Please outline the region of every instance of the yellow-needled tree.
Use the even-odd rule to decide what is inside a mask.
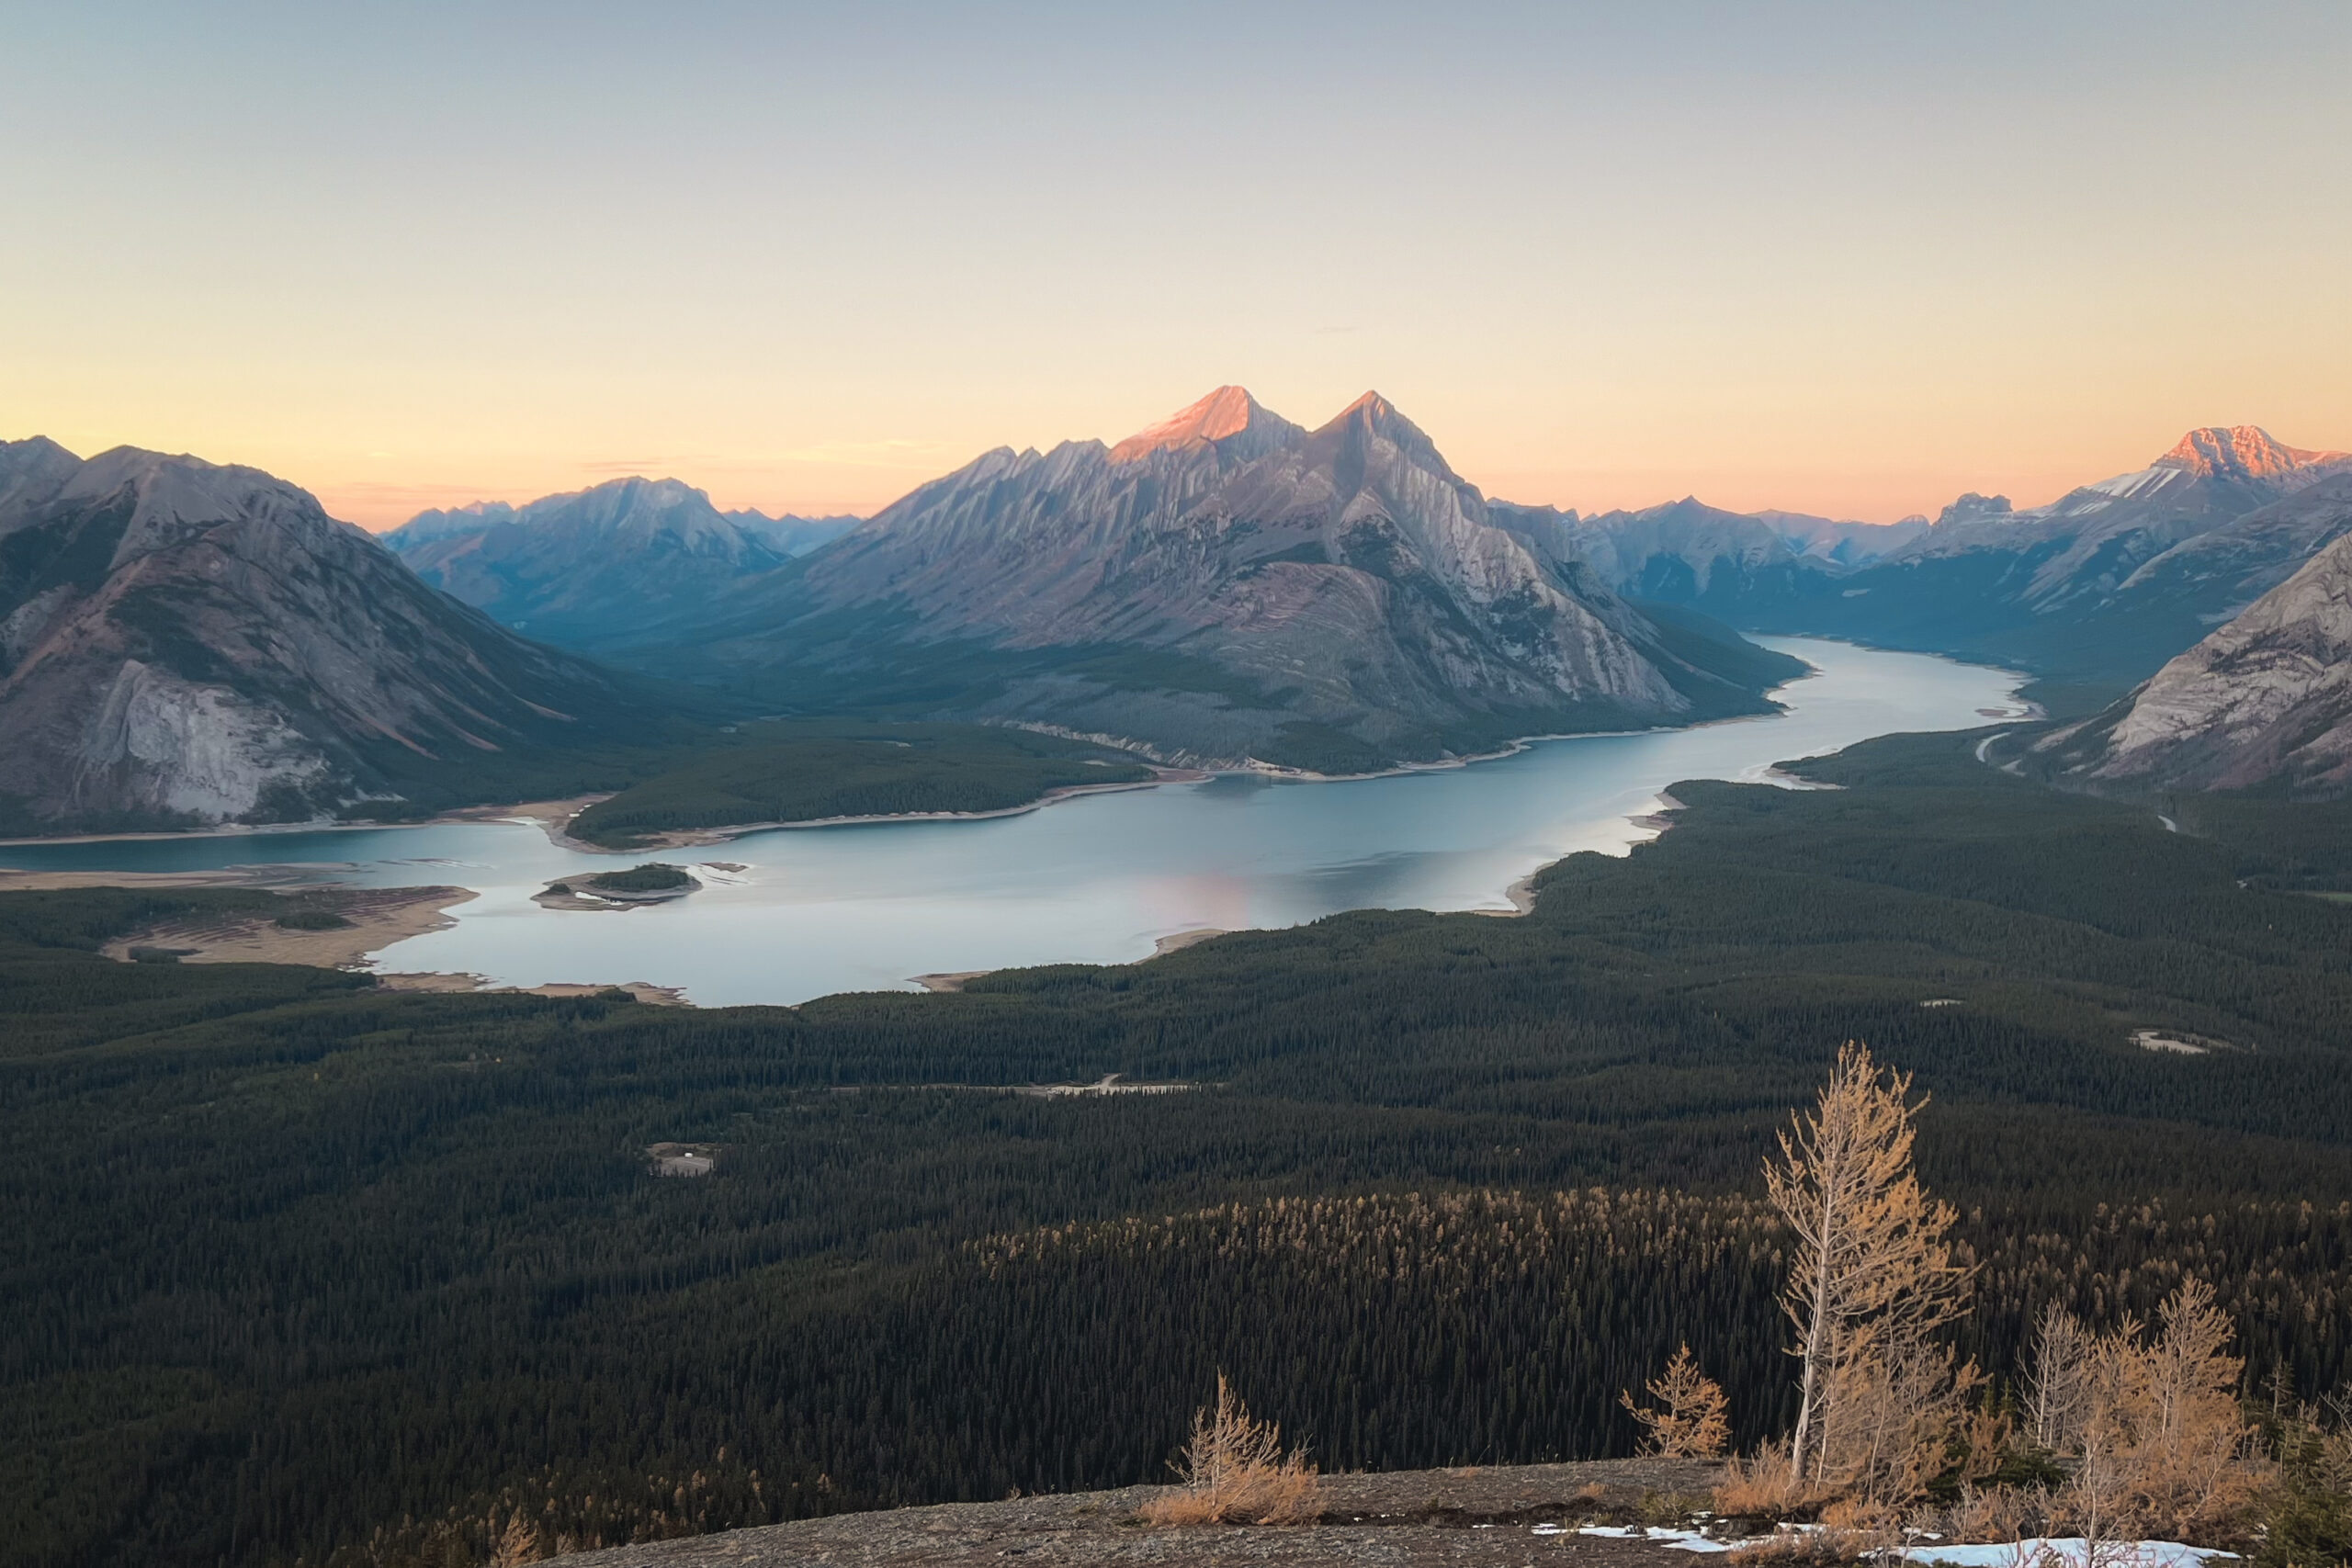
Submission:
[[[1973,1366],[1958,1368],[1936,1332],[1961,1314],[1973,1269],[1957,1258],[1948,1235],[1955,1216],[1948,1205],[1929,1200],[1913,1168],[1914,1118],[1926,1100],[1909,1100],[1911,1077],[1878,1068],[1864,1044],[1843,1045],[1813,1114],[1794,1117],[1765,1174],[1770,1196],[1797,1242],[1781,1305],[1796,1335],[1791,1352],[1802,1361],[1799,1415],[1791,1445],[1790,1483],[1889,1501],[1915,1492],[1927,1478],[1968,1389],[1979,1381]]]

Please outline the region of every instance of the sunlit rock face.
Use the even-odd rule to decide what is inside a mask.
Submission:
[[[2189,432],[2154,465],[2177,469],[2198,477],[2293,482],[2312,477],[2317,469],[2346,460],[2346,453],[2300,449],[2282,444],[2258,426],[2243,425],[2228,427],[2208,427]]]
[[[763,596],[740,600],[712,657],[750,664],[778,658],[840,666],[954,643],[1008,657],[996,689],[973,703],[981,716],[1132,737],[1170,754],[1224,761],[1261,755],[1290,727],[1306,722],[1387,758],[1443,756],[1473,734],[1679,720],[1702,708],[1756,711],[1757,698],[1666,649],[1657,627],[1526,527],[1519,509],[1497,508],[1452,470],[1427,435],[1375,393],[1310,432],[1267,411],[1239,387],[1227,387],[1114,446],[1070,441],[1044,453],[1001,448],[913,492],[811,558]]]
[[[418,581],[362,531],[328,518],[308,493],[258,471],[122,447],[88,461],[18,450],[0,447],[0,787],[13,820],[194,822],[306,819],[361,795],[399,795],[401,778],[577,733],[583,705],[619,705],[609,678],[580,662],[517,640]]]
[[[1114,464],[1140,461],[1155,451],[1180,450],[1198,443],[1240,443],[1225,448],[1238,457],[1254,457],[1297,437],[1299,428],[1263,409],[1245,389],[1230,385],[1222,387],[1173,415],[1126,438],[1110,449],[1109,457]]]
[[[2183,789],[2241,789],[2278,784],[2301,794],[2339,794],[2352,784],[2352,535],[2335,539],[2280,585],[2192,649],[2169,662],[2120,709],[2045,742],[2046,750],[2078,757],[2071,772],[2089,783]]]

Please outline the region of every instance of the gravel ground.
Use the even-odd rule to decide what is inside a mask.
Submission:
[[[569,1568],[778,1568],[804,1564],[874,1565],[877,1568],[1001,1568],[1008,1560],[1062,1564],[1577,1564],[1579,1568],[1696,1568],[1706,1560],[1644,1540],[1582,1536],[1575,1527],[1588,1523],[1663,1522],[1703,1503],[1717,1469],[1702,1462],[1651,1460],[1329,1476],[1323,1481],[1323,1519],[1307,1527],[1155,1529],[1137,1521],[1138,1507],[1164,1489],[1154,1487],[848,1515],[556,1559]]]

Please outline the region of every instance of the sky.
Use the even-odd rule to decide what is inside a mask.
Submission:
[[[384,528],[425,507],[570,491],[632,471],[685,479],[725,506],[864,513],[991,447],[1123,436],[1228,381],[1308,426],[1377,388],[1489,494],[1596,511],[1680,498],[1889,521],[1975,489],[2030,504],[2150,460],[2194,424],[2253,423],[2300,446],[2352,446],[2352,5],[2137,3],[1353,5],[498,4],[0,4],[0,440],[42,433],[85,455],[124,443],[261,467],[313,490],[337,516]]]

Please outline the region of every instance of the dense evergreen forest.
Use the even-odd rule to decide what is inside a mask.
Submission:
[[[2237,1316],[2251,1391],[2310,1394],[2343,1381],[2352,1239],[2352,908],[2321,897],[2338,865],[2324,818],[2251,804],[2176,834],[2150,809],[2061,795],[1975,764],[1971,736],[1878,740],[1803,768],[1832,791],[1682,783],[1679,825],[1626,859],[1577,855],[1543,875],[1529,919],[1367,912],[1204,943],[1145,965],[1006,973],[950,996],[847,995],[789,1009],[662,1010],[616,999],[395,994],[322,970],[107,963],[96,946],[172,908],[269,894],[17,894],[0,897],[0,1120],[18,1155],[0,1179],[0,1564],[424,1562],[517,1503],[580,1539],[726,1526],[843,1507],[1153,1479],[1218,1368],[1329,1466],[1497,1462],[1625,1450],[1633,1437],[1613,1400],[1687,1337],[1752,1436],[1778,1420],[1789,1376],[1770,1304],[1782,1240],[1757,1201],[1758,1163],[1842,1039],[1860,1036],[1929,1090],[1920,1164],[1985,1268],[1963,1345],[1999,1378],[2014,1375],[2023,1323],[2052,1299],[2101,1321],[2151,1306],[2185,1270],[2211,1279]],[[1193,1086],[1169,1094],[1040,1099],[1019,1089],[1113,1074]],[[643,1150],[664,1139],[720,1147],[709,1177],[657,1179]],[[2205,1043],[2201,1055],[2142,1049],[2135,1031]]]
[[[1032,803],[1053,789],[1148,780],[1152,772],[1131,756],[1102,747],[999,725],[799,719],[743,725],[723,744],[594,805],[573,818],[570,831],[591,843],[628,848],[662,830],[715,829],[765,822],[809,821],[836,817],[1002,810]]]

